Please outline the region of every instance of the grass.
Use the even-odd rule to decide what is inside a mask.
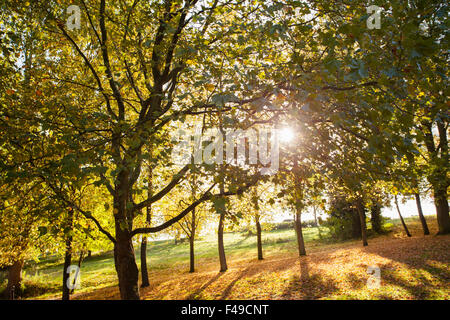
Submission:
[[[264,261],[256,260],[256,236],[245,233],[226,233],[224,238],[229,271],[218,274],[217,241],[215,235],[207,236],[195,243],[197,273],[188,273],[189,255],[189,246],[187,242],[175,245],[173,241],[152,241],[148,248],[151,287],[141,290],[141,296],[146,299],[354,299],[448,299],[450,276],[449,262],[450,236],[422,236],[419,219],[409,218],[405,221],[414,237],[406,238],[398,220],[391,220],[386,223],[392,227],[390,234],[369,238],[369,247],[362,247],[360,241],[353,240],[336,243],[327,238],[327,230],[316,228],[304,228],[304,235],[308,256],[298,259],[294,230],[275,230],[263,233]],[[82,265],[82,288],[76,291],[75,299],[118,299],[117,279],[111,251],[88,258]],[[60,260],[50,259],[34,265],[29,265],[25,270],[24,284],[28,293],[24,298],[43,299],[60,298],[63,265]],[[382,283],[379,289],[368,289],[366,283],[368,278],[367,269],[371,264],[381,268]],[[432,232],[436,232],[436,222],[431,217],[427,217]],[[137,249],[136,254],[139,266],[140,257]]]

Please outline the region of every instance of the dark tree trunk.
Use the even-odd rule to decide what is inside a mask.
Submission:
[[[138,284],[139,272],[136,262],[130,231],[133,227],[131,213],[127,211],[127,204],[130,198],[129,191],[129,172],[124,170],[119,173],[118,181],[119,182],[116,187],[116,193],[114,197],[115,229],[116,236],[114,246],[114,252],[115,266],[118,277],[120,295],[122,300],[140,300]]]
[[[371,218],[372,230],[379,234],[382,234],[383,232],[381,214],[381,206],[377,203],[375,203],[371,208]]]
[[[70,290],[68,282],[70,275],[67,271],[71,264],[72,256],[72,246],[73,238],[72,234],[73,226],[73,215],[74,213],[72,208],[69,208],[68,213],[65,230],[66,235],[66,247],[64,263],[63,271],[62,296],[62,300],[70,300]]]
[[[70,274],[68,273],[68,269],[71,264],[72,258],[72,238],[73,237],[69,236],[66,241],[66,247],[64,263],[63,272],[63,279],[62,296],[62,300],[69,300],[70,298],[70,289],[68,285],[68,281],[70,277]]]
[[[195,208],[192,212],[191,219],[191,225],[189,238],[190,248],[190,271],[191,273],[195,272],[195,260],[194,245],[196,232],[197,222],[196,215],[196,211]],[[195,198],[195,193],[193,195]]]
[[[147,254],[146,256],[147,248],[147,236],[143,235],[141,242],[140,252],[141,266],[141,287],[148,287],[149,285],[149,281],[147,265]]]
[[[448,173],[449,154],[448,147],[447,128],[441,119],[436,122],[439,134],[439,144],[441,156],[439,158],[439,152],[435,145],[432,130],[432,122],[422,122],[423,127],[422,130],[425,137],[425,144],[434,169],[428,177],[428,180],[433,187],[434,201],[436,208],[438,228],[439,229],[438,234],[446,234],[450,233],[450,223],[449,208],[447,196],[447,190],[449,186]]]
[[[425,217],[424,217],[421,204],[421,201],[419,193],[415,193],[415,198],[418,211],[418,213],[422,226],[424,234],[424,235],[428,235],[430,234]]]
[[[6,290],[6,294],[7,294],[10,300],[15,300],[19,295],[20,297],[21,291],[22,271],[24,263],[24,259],[20,259],[16,260],[9,268],[8,277],[8,282]]]
[[[218,248],[219,252],[220,268],[220,272],[225,272],[227,269],[226,254],[225,256],[224,242],[223,238],[224,232],[224,224],[225,214],[224,212],[220,213],[220,214],[218,230]]]
[[[194,244],[194,240],[195,242],[194,236],[192,236],[189,238],[190,250],[190,271],[188,271],[192,273],[195,272],[195,261]]]
[[[437,126],[440,140],[439,146],[441,147],[441,157],[440,161],[441,165],[436,168],[436,176],[437,178],[434,185],[434,199],[437,212],[437,218],[439,230],[438,234],[450,234],[450,221],[449,208],[447,195],[447,190],[449,186],[448,171],[448,165],[450,161],[449,156],[449,151],[447,134],[448,130],[443,120],[439,119],[437,122]]]
[[[361,228],[361,239],[362,237],[363,246],[368,246],[367,238],[366,225],[366,221],[365,223],[366,218],[365,214],[364,207],[362,199],[359,199],[357,202],[357,209],[359,216]]]
[[[356,207],[356,209],[351,208],[352,222],[352,238],[358,239],[361,238],[362,230],[361,225],[361,221],[359,211]],[[365,218],[365,213],[363,211],[364,216],[364,220]]]
[[[298,246],[299,256],[304,256],[306,255],[306,251],[304,241],[302,230],[301,215],[300,209],[297,208],[295,218],[294,223],[297,239]]]
[[[407,234],[408,237],[411,237],[411,234],[410,234],[406,224],[401,214],[401,213],[398,203],[397,196],[395,195],[394,197],[397,210],[402,224],[406,234]]]
[[[84,251],[83,250],[80,252],[80,256],[78,262],[78,269],[75,275],[72,285],[73,285],[71,291],[70,289],[70,294],[73,294],[75,289],[76,283],[78,279],[81,268],[81,267],[83,260],[84,255]]]
[[[438,228],[439,228],[438,234],[450,234],[450,224],[449,207],[447,197],[447,193],[446,189],[441,189],[437,187],[434,192],[434,201],[436,209],[437,215]]]
[[[140,251],[141,263],[141,287],[149,287],[149,280],[147,262],[147,242],[148,240],[146,235],[143,235],[142,238]],[[147,197],[150,198],[153,194],[153,186],[152,182],[153,174],[153,169],[151,164],[148,168],[149,169],[148,178]],[[146,225],[149,227],[151,224],[151,204],[149,204],[146,209]],[[149,150],[150,154],[152,154],[152,148],[150,145]]]
[[[257,241],[258,259],[259,260],[263,260],[262,240],[261,233],[261,227],[259,219],[259,215],[256,215],[255,218],[256,225]]]
[[[116,228],[116,242],[114,246],[114,254],[116,270],[118,275],[120,295],[122,300],[139,300],[138,279],[139,273],[136,262],[131,238],[128,232],[122,230],[118,231],[121,228]]]

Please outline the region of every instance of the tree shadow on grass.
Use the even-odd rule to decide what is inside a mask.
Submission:
[[[256,239],[256,236],[254,235],[248,234],[250,233],[246,233],[244,234],[240,234],[240,239],[234,242],[229,244],[230,247],[238,247],[242,244],[247,240],[250,238],[255,237]]]
[[[449,266],[450,258],[450,236],[423,236],[418,238],[402,239],[391,239],[390,245],[367,247],[365,250],[370,253],[376,254],[407,266],[409,273],[402,274],[398,272],[395,263],[391,263],[381,266],[381,273],[382,283],[398,286],[406,290],[415,299],[432,299],[434,291],[442,286],[443,288],[447,287],[450,282],[450,272],[447,268],[436,266],[440,264]],[[382,299],[393,299],[384,293],[378,297]],[[433,282],[428,279],[423,273],[427,273],[433,278]],[[437,265],[432,264],[433,260]]]
[[[213,277],[207,282],[194,292],[187,297],[187,300],[192,300],[201,299],[201,293],[206,289],[213,283],[219,279],[224,273],[223,272],[219,272],[218,274]]]
[[[251,268],[251,265],[240,272],[238,276],[226,287],[221,296],[220,299],[226,299],[230,294],[232,289],[236,283],[238,281],[246,276],[248,276],[248,273]]]
[[[308,259],[307,257],[301,257],[299,265],[300,267],[300,275],[294,275],[290,283],[285,291],[283,292],[282,297],[284,299],[302,299],[311,300],[320,298],[329,295],[338,290],[337,286],[332,279],[326,279],[321,275],[317,273],[315,274],[311,274],[310,271]]]
[[[275,260],[259,261],[255,262],[243,269],[228,285],[224,290],[221,295],[220,299],[227,299],[230,295],[235,284],[241,279],[253,277],[260,274],[267,274],[282,271],[291,267],[295,263],[296,259],[294,258],[288,258],[286,259]]]
[[[351,285],[352,289],[357,290],[361,289],[367,285],[367,280],[368,276],[365,278],[363,278],[353,273],[351,273],[346,276],[346,278],[347,282]]]
[[[423,275],[419,273],[425,269],[414,269],[413,272],[413,279],[408,279],[404,277],[398,272],[395,269],[391,264],[385,266],[386,271],[382,273],[382,284],[389,284],[400,287],[408,291],[409,294],[415,299],[420,300],[433,299],[434,288],[435,290],[437,285],[433,283]],[[448,278],[447,281],[447,285],[445,285],[445,280],[440,278],[439,280],[443,286],[448,286]],[[386,294],[383,294],[383,298],[393,299]],[[434,277],[437,275],[433,275]]]

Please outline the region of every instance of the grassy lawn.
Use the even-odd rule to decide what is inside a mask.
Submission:
[[[141,290],[142,297],[148,299],[353,299],[448,299],[450,279],[449,258],[450,240],[448,236],[422,236],[419,219],[409,217],[406,221],[414,237],[406,238],[398,220],[388,220],[391,231],[388,235],[369,238],[369,246],[364,248],[357,240],[336,243],[330,240],[326,228],[305,228],[304,233],[308,256],[298,260],[294,229],[263,232],[263,245],[265,260],[261,261],[256,260],[256,236],[237,232],[224,234],[229,270],[224,273],[218,273],[217,243],[215,235],[210,235],[195,242],[197,272],[193,274],[188,273],[189,255],[188,243],[174,244],[173,240],[151,242],[148,248],[148,257],[151,287]],[[118,299],[117,280],[111,252],[91,256],[82,263],[82,288],[76,291],[74,299]],[[25,268],[24,284],[27,288],[28,298],[37,299],[59,298],[61,293],[62,271],[62,260],[46,259],[37,264],[30,264]],[[368,290],[366,284],[368,278],[367,267],[373,265],[380,266],[382,282],[381,288]],[[436,223],[433,218],[427,217],[432,232],[436,231]],[[140,260],[139,250],[135,250],[138,264]],[[7,285],[3,275],[2,288]]]

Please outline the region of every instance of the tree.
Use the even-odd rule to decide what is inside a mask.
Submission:
[[[396,208],[398,213],[403,227],[407,236],[410,237],[411,237],[411,234],[410,234],[406,224],[401,214],[401,212],[398,203],[397,194],[394,195],[394,196]]]
[[[123,7],[117,2],[82,1],[83,13],[90,27],[69,31],[57,14],[60,7],[51,2],[36,2],[33,9],[45,19],[45,28],[41,28],[39,36],[46,53],[39,58],[39,63],[47,69],[39,74],[40,86],[47,90],[43,103],[35,106],[41,112],[37,123],[53,134],[53,139],[59,142],[35,153],[44,158],[52,148],[57,157],[40,166],[35,163],[30,173],[42,179],[62,201],[95,223],[101,232],[114,243],[114,253],[121,297],[125,299],[136,299],[140,297],[137,286],[138,272],[131,239],[140,233],[158,232],[176,223],[201,203],[213,198],[214,184],[207,188],[201,196],[172,219],[156,227],[133,228],[133,221],[140,211],[167,195],[190,172],[190,167],[174,168],[171,181],[148,198],[136,203],[133,198],[142,190],[141,168],[143,160],[151,157],[144,147],[150,138],[164,136],[177,121],[184,121],[186,116],[195,116],[199,113],[217,112],[223,105],[238,106],[255,99],[251,92],[242,92],[240,100],[221,92],[211,103],[204,86],[214,65],[220,69],[213,59],[199,56],[197,52],[227,48],[238,31],[234,22],[223,15],[221,8],[225,7],[249,19],[242,19],[240,29],[255,29],[251,17],[257,14],[259,4],[244,4],[239,1],[214,2],[202,7],[195,0],[182,3],[170,1],[147,3],[136,1]],[[90,177],[109,190],[114,231],[114,235],[100,224],[97,218],[84,208],[74,205],[56,182],[73,176]],[[247,182],[231,191],[220,188],[218,198],[242,192],[249,186]],[[167,163],[169,149],[166,153],[159,165]],[[115,16],[120,22],[110,18],[113,11],[119,12]],[[67,74],[69,64],[74,74]],[[224,67],[231,70],[235,67],[231,64]],[[244,43],[235,50],[243,50]],[[69,152],[61,152],[62,147]]]
[[[149,280],[147,264],[147,237],[143,234],[141,242],[140,254],[141,262],[141,287],[149,287]],[[152,165],[150,162],[147,167],[148,169],[148,174],[147,178],[148,182],[147,191],[147,198],[151,198],[153,194],[153,170]],[[148,228],[151,224],[152,216],[151,208],[151,204],[148,204],[146,208],[146,214],[145,223]],[[149,154],[152,158],[152,151],[151,142],[149,148],[150,149]]]
[[[276,210],[275,205],[276,193],[276,189],[271,180],[268,181],[262,182],[256,185],[247,192],[238,198],[230,199],[233,207],[237,212],[232,218],[235,223],[244,226],[248,231],[248,235],[256,234],[257,260],[264,260],[262,234],[263,230],[270,230],[270,225],[262,225],[263,221],[271,218]]]
[[[205,207],[206,203],[198,206],[194,209],[173,227],[184,233],[189,242],[189,254],[190,258],[189,269],[191,273],[195,272],[195,241],[202,229],[208,221],[207,211]],[[186,205],[185,202],[187,201],[191,202],[196,200],[199,193],[198,191],[202,184],[198,182],[198,178],[194,173],[187,182],[186,180],[180,187],[179,194],[184,194],[189,193],[191,196],[187,199],[172,199],[173,207],[172,211],[175,215]]]
[[[254,193],[252,198],[254,207],[254,220],[256,228],[257,244],[257,254],[258,260],[263,260],[262,236],[262,232],[260,220],[260,213],[259,198],[261,194],[258,194],[258,190],[257,187],[253,187]]]
[[[423,172],[423,165],[416,165],[415,155],[411,154],[406,157],[407,159],[398,163],[393,169],[395,176],[392,180],[395,187],[394,192],[398,192],[398,188],[402,194],[409,195],[414,195],[415,198],[419,216],[421,222],[424,235],[428,235],[429,231],[427,223],[425,218],[423,214],[420,197],[420,186],[419,182],[422,180]],[[395,199],[396,203],[397,210],[401,216],[398,206],[397,199]]]

